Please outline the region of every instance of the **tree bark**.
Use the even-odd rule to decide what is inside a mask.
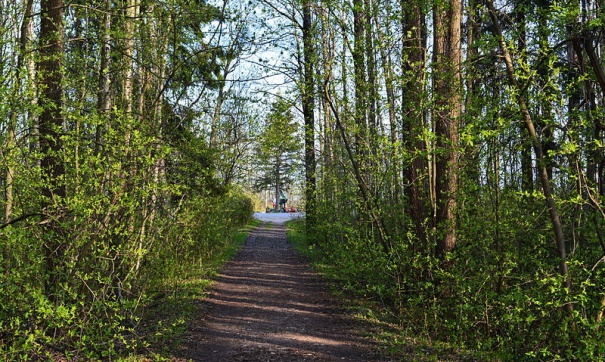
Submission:
[[[605,72],[602,67],[593,42],[593,36],[588,30],[584,30],[581,35],[582,41],[578,38],[574,43],[577,55],[581,57],[583,47],[587,53],[591,67],[594,73],[601,92],[600,93],[602,98],[605,94]],[[595,116],[597,108],[597,96],[591,81],[587,79],[584,83],[585,87],[586,97],[589,104],[589,120],[593,122],[593,140],[599,140],[602,138],[602,134],[605,127],[599,117]],[[597,188],[600,195],[604,195],[605,191],[603,180],[603,158],[598,151],[594,150],[589,153],[587,170],[588,178]]]
[[[366,162],[363,160],[367,147],[367,103],[366,80],[364,42],[365,27],[364,25],[365,17],[363,14],[364,5],[362,0],[353,0],[354,40],[352,58],[353,56],[355,97],[355,112],[354,116],[355,122],[355,152],[359,163]],[[366,171],[362,164],[362,171]]]
[[[66,196],[66,189],[64,180],[65,168],[60,154],[63,147],[61,136],[63,125],[62,103],[63,59],[63,5],[62,0],[42,0],[40,5],[41,15],[40,31],[39,35],[40,43],[40,59],[38,65],[38,71],[41,81],[40,85],[41,93],[39,104],[42,110],[39,120],[39,137],[41,156],[42,186],[41,193],[43,197],[41,205],[46,234],[45,238],[46,270],[47,275],[45,288],[47,295],[51,301],[57,301],[54,291],[58,283],[66,245],[58,234],[62,205]]]
[[[425,37],[425,24],[423,18],[423,12],[419,2],[401,2],[403,11],[402,24],[403,35],[402,70],[404,77],[402,92],[403,134],[403,143],[406,150],[412,157],[410,164],[405,166],[406,184],[408,185],[405,191],[407,198],[406,210],[413,222],[416,236],[419,240],[424,240],[426,236],[424,225],[426,214],[425,207],[426,197],[423,191],[427,168],[426,161],[418,154],[426,148],[420,136],[423,126],[423,111],[421,106],[424,92],[424,67],[426,62]]]
[[[44,206],[48,206],[65,197],[65,186],[60,179],[65,173],[64,166],[58,157],[62,147],[60,135],[63,126],[62,105],[62,83],[63,77],[62,73],[63,37],[63,7],[62,0],[42,0],[41,5],[42,18],[40,28],[40,61],[37,68],[41,78],[41,97],[39,101],[42,108],[42,112],[39,120],[40,146],[43,157],[41,163],[44,179],[49,184],[43,188],[42,193],[45,197]]]
[[[105,0],[105,11],[103,15],[101,47],[99,77],[99,87],[97,95],[97,110],[102,118],[108,117],[110,111],[112,106],[110,69],[111,59],[111,47],[110,43],[111,39],[110,31],[111,27],[111,0]],[[104,127],[102,123],[96,126],[95,135],[95,153],[99,153],[101,148],[102,138]]]
[[[333,134],[334,130],[331,112],[328,102],[324,92],[322,92],[321,103],[323,114],[323,130],[322,149],[320,149],[320,155],[323,155],[323,171],[324,179],[326,179],[327,172],[332,172],[334,165],[334,149]],[[333,29],[331,28],[329,12],[329,3],[324,1],[320,11],[322,27],[322,61],[323,65],[322,70],[322,81],[325,81],[331,77],[331,66],[335,57]],[[332,200],[335,193],[331,185],[329,189],[324,190],[323,197],[328,200]],[[332,178],[331,173],[328,177]]]
[[[313,44],[313,29],[311,15],[311,0],[303,0],[303,7],[302,38],[303,42],[303,73],[302,96],[302,104],[304,123],[305,174],[306,223],[308,229],[312,230],[316,222],[316,167],[315,144],[315,121],[314,114],[315,108],[314,95],[315,91],[314,76],[315,48]]]
[[[519,128],[522,136],[521,139],[520,152],[521,160],[521,190],[527,192],[532,192],[534,188],[534,183],[532,155],[532,146],[530,141],[524,134],[524,125],[519,123]],[[521,58],[521,62],[526,63],[527,61],[527,52],[526,45],[527,41],[526,22],[526,8],[524,0],[516,0],[514,4],[514,12],[515,20],[518,30],[518,37],[517,46],[519,50],[519,57]],[[522,91],[524,99],[527,99],[527,87],[523,87]],[[524,74],[524,78],[529,79],[529,74]],[[517,70],[526,73],[528,73],[524,70]]]
[[[281,195],[280,190],[281,192],[281,184],[280,186],[281,180],[280,173],[281,163],[281,159],[279,155],[276,156],[275,165],[275,206],[274,210],[279,210],[280,201]]]
[[[364,42],[367,80],[366,87],[366,102],[368,110],[367,114],[368,126],[368,139],[369,153],[377,152],[378,144],[378,133],[382,123],[378,121],[380,117],[379,103],[379,98],[377,80],[376,62],[374,40],[374,30],[372,27],[373,22],[372,20],[375,16],[374,6],[372,0],[364,0],[363,9],[365,36]],[[375,163],[374,158],[372,156],[372,163]]]
[[[548,59],[551,57],[551,49],[549,43],[550,30],[548,26],[548,21],[550,9],[548,1],[542,0],[538,0],[538,34],[540,59],[537,71],[537,75],[539,87],[542,91],[538,104],[540,111],[540,116],[537,120],[537,129],[541,133],[540,137],[542,145],[543,154],[545,159],[547,173],[550,181],[552,179],[553,173],[553,161],[550,152],[555,150],[555,145],[553,127],[553,113],[551,100],[559,90],[553,84],[550,78],[551,72]]]
[[[124,61],[124,68],[122,90],[123,91],[122,100],[126,116],[130,117],[133,115],[134,83],[134,70],[135,66],[134,51],[135,46],[134,41],[136,30],[136,20],[139,14],[139,0],[127,0],[125,12],[125,22]],[[126,143],[129,144],[130,140],[130,133],[127,129],[125,136]]]
[[[462,8],[460,0],[452,0],[434,6],[433,10],[434,26],[434,52],[433,61],[435,69],[433,88],[435,96],[435,109],[434,116],[436,139],[436,166],[435,170],[436,182],[436,205],[435,226],[438,234],[436,248],[436,255],[441,256],[454,249],[456,242],[456,225],[459,155],[459,140],[458,131],[462,106],[460,65],[461,61],[461,28]]]

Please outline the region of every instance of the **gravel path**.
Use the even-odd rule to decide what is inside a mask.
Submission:
[[[269,222],[277,224],[283,224],[288,221],[299,218],[304,218],[305,214],[301,212],[291,213],[265,213],[257,212],[252,215],[256,219],[265,222]]]
[[[249,237],[245,246],[232,262],[228,264],[213,287],[205,303],[204,313],[198,321],[194,321],[192,333],[186,341],[180,356],[186,360],[201,361],[361,361],[380,361],[373,351],[372,343],[361,337],[355,323],[329,294],[325,286],[319,278],[293,250],[286,241],[284,225],[278,224],[267,224],[256,229]]]

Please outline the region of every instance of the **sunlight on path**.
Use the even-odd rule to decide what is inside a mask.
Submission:
[[[373,341],[365,337],[362,329],[341,304],[329,294],[329,289],[319,277],[292,248],[286,238],[285,228],[281,223],[297,215],[261,213],[256,215],[276,223],[261,225],[251,233],[245,245],[221,273],[204,300],[204,313],[192,322],[192,332],[185,340],[177,361],[212,362],[364,362],[385,361],[378,355]]]

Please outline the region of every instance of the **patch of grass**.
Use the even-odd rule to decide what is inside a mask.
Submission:
[[[380,353],[391,360],[396,361],[436,362],[447,361],[487,361],[492,362],[501,361],[497,357],[476,351],[471,351],[446,343],[432,340],[416,335],[409,331],[403,326],[397,324],[393,312],[376,300],[362,297],[358,294],[353,295],[347,285],[354,284],[348,279],[351,275],[343,275],[339,268],[331,264],[321,247],[311,244],[305,232],[304,220],[292,220],[286,224],[288,241],[292,244],[296,251],[305,257],[315,271],[319,273],[330,286],[333,295],[342,301],[345,306],[358,321],[365,331],[365,335],[377,342]]]
[[[305,223],[303,219],[294,219],[286,222],[287,232],[287,238],[289,242],[293,245],[296,251],[306,256],[312,256],[307,254],[312,253],[312,249],[307,241],[307,237],[305,231]]]
[[[212,279],[206,276],[197,279],[182,280],[176,288],[164,294],[158,294],[148,306],[144,318],[145,324],[140,328],[141,338],[145,340],[146,349],[140,353],[139,359],[132,359],[132,361],[146,361],[150,360],[157,361],[166,360],[180,345],[189,328],[188,321],[192,320],[201,308],[200,301],[204,296],[208,288],[212,283]]]
[[[356,319],[360,320],[368,328],[367,335],[378,343],[382,354],[396,361],[439,362],[477,361],[488,362],[496,362],[501,360],[497,356],[482,352],[469,350],[447,343],[428,339],[414,334],[403,327],[391,322],[392,316],[390,312],[374,304],[367,303],[363,304],[354,301],[355,309],[363,305],[364,310],[355,314]]]

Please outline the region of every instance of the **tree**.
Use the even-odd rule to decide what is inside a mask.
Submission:
[[[290,178],[297,166],[297,154],[300,149],[300,142],[298,134],[298,124],[294,121],[291,109],[291,105],[286,99],[280,99],[273,103],[266,119],[265,126],[258,139],[257,151],[258,161],[262,170],[257,180],[257,188],[261,190],[272,185],[275,191],[275,202],[277,206],[281,197],[281,192],[285,186],[291,182]]]
[[[59,203],[61,198],[66,196],[65,186],[60,179],[65,173],[64,166],[60,158],[60,152],[62,148],[60,133],[63,126],[62,100],[63,90],[62,86],[63,76],[62,70],[63,60],[63,7],[62,0],[44,0],[41,4],[42,19],[40,29],[40,46],[41,52],[38,67],[38,73],[40,74],[42,95],[39,100],[42,111],[39,122],[41,151],[42,155],[41,166],[43,173],[43,180],[49,183],[44,186],[42,192],[45,197],[43,207]]]
[[[401,1],[403,11],[401,21],[403,37],[402,61],[403,85],[401,92],[402,99],[403,141],[406,150],[411,156],[411,162],[405,164],[407,205],[406,209],[414,224],[416,237],[420,240],[424,240],[426,236],[423,224],[426,217],[425,205],[427,200],[426,193],[422,192],[427,176],[427,163],[421,154],[425,147],[421,134],[424,127],[424,117],[422,103],[425,85],[425,78],[424,69],[426,65],[426,28],[423,18],[421,2],[415,1],[409,2]]]
[[[63,10],[62,0],[43,0],[41,4],[40,47],[40,60],[38,64],[38,71],[41,81],[40,87],[42,93],[38,102],[42,111],[39,120],[39,128],[40,150],[42,157],[40,164],[42,175],[42,213],[46,219],[48,235],[44,245],[46,252],[46,272],[48,276],[45,289],[48,297],[56,302],[57,298],[55,291],[59,282],[60,266],[64,258],[63,254],[67,246],[59,235],[59,222],[66,196],[65,175],[65,166],[61,157],[63,146],[61,139],[61,132],[64,126],[63,111]]]
[[[302,33],[303,43],[302,90],[301,94],[302,98],[302,107],[304,122],[305,186],[306,210],[307,224],[310,230],[314,227],[316,216],[316,169],[315,146],[315,98],[314,65],[316,58],[315,54],[313,25],[311,17],[311,0],[303,0],[303,12]]]
[[[461,30],[462,4],[460,0],[437,1],[433,9],[435,49],[433,55],[434,72],[433,87],[435,102],[433,114],[436,138],[435,163],[435,192],[436,198],[435,225],[439,234],[437,238],[436,254],[441,256],[445,253],[453,250],[456,244],[456,233],[457,195],[459,188],[459,127],[462,108],[461,66]]]
[[[0,94],[2,98],[0,125],[0,265],[2,302],[0,308],[1,331],[0,355],[9,360],[54,359],[110,359],[137,344],[134,332],[146,297],[163,288],[168,276],[183,275],[174,269],[193,270],[188,263],[202,264],[229,240],[232,226],[246,222],[251,213],[240,190],[233,188],[232,170],[223,185],[216,178],[216,161],[202,129],[211,129],[207,109],[214,109],[218,66],[228,51],[218,39],[229,32],[215,24],[217,19],[238,29],[247,29],[243,18],[223,18],[217,8],[202,1],[77,0],[67,3],[61,0],[4,1],[0,7]],[[232,155],[244,152],[243,124],[254,117],[244,96],[234,102],[234,93],[225,91],[223,107],[238,108],[249,119],[230,114],[238,128],[220,144]],[[233,52],[229,70],[242,59],[241,54]],[[225,205],[241,206],[235,216]],[[28,341],[17,336],[29,335]]]

